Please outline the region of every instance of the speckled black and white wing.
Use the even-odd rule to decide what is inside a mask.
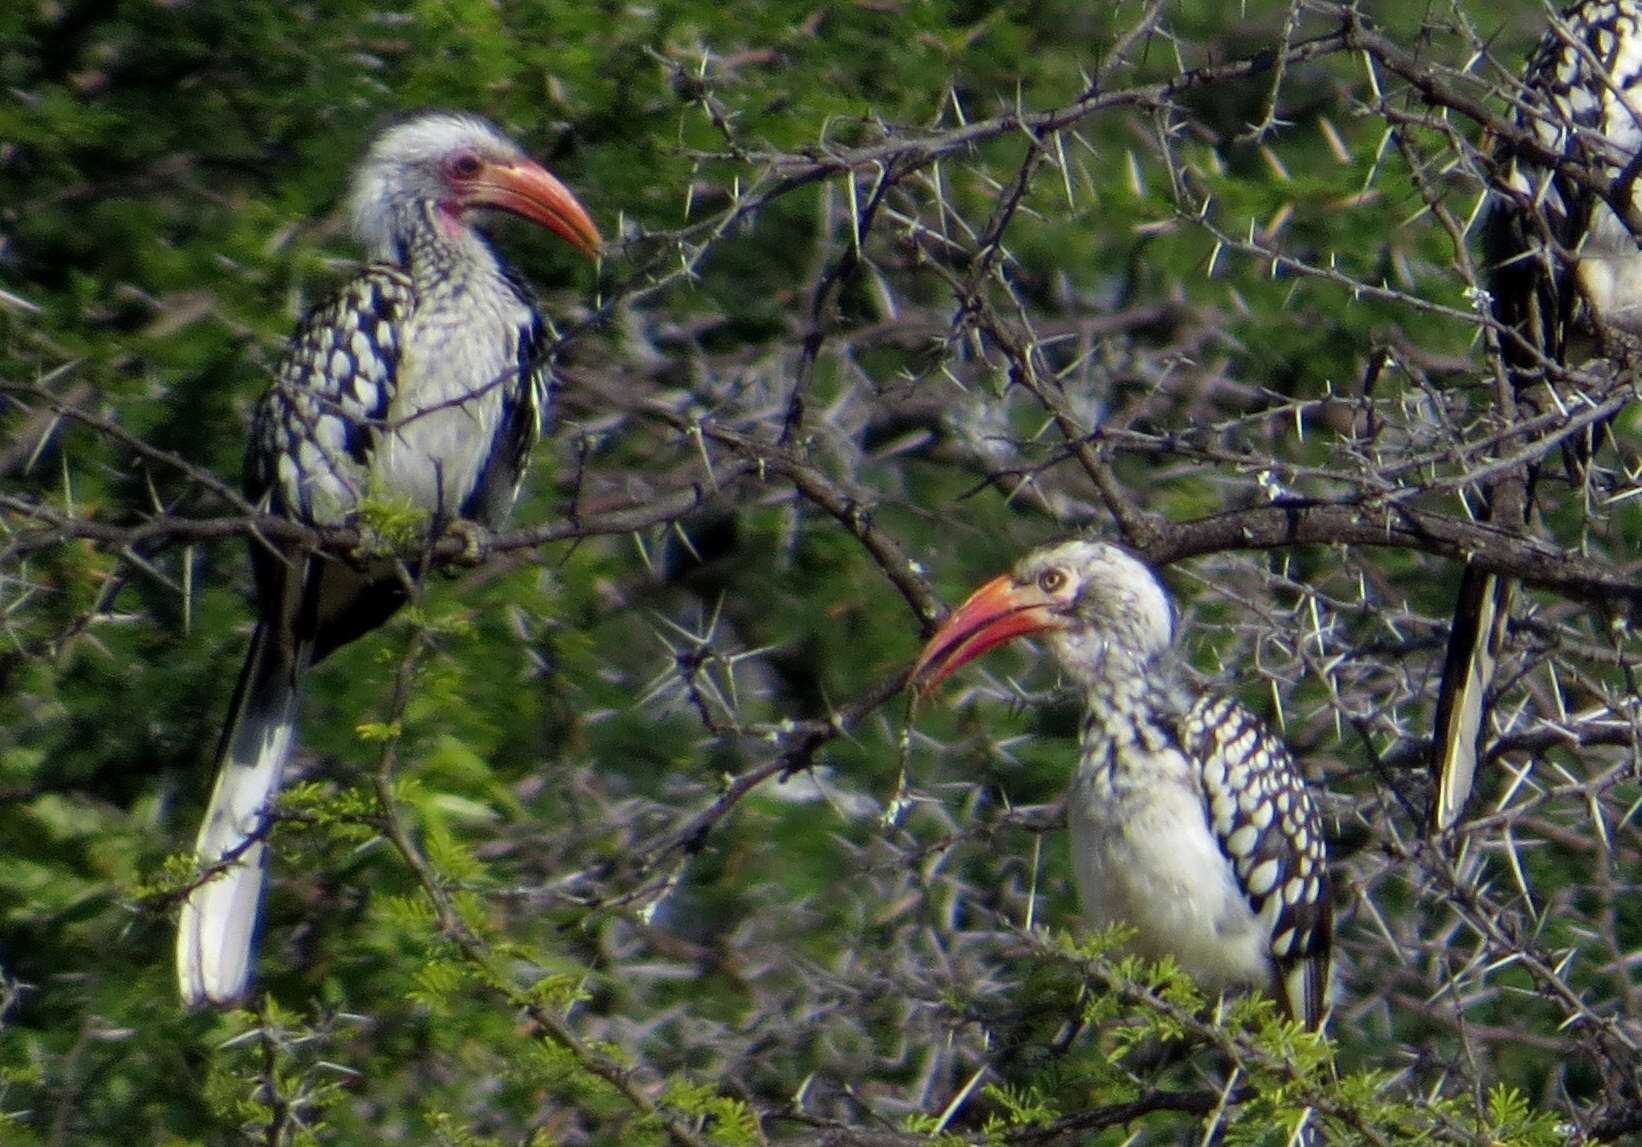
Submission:
[[[1205,811],[1213,834],[1234,869],[1236,880],[1267,933],[1276,976],[1273,993],[1307,1028],[1321,1025],[1328,1001],[1332,936],[1332,910],[1322,821],[1286,746],[1250,710],[1229,699],[1204,695],[1191,704],[1182,724],[1183,748],[1200,771]]]
[[[269,510],[312,525],[337,524],[356,508],[367,493],[370,459],[397,385],[402,332],[414,295],[410,277],[395,268],[375,264],[348,282],[332,299],[310,311],[292,338],[273,384],[258,403],[244,480],[248,496],[259,502],[266,498]]]

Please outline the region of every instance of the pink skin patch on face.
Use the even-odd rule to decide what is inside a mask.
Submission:
[[[458,204],[448,201],[443,201],[438,204],[436,216],[442,232],[446,238],[455,239],[465,228],[464,209]]]

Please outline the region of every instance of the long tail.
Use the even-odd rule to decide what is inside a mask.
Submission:
[[[256,628],[225,729],[214,788],[195,848],[203,869],[215,871],[184,900],[178,926],[177,967],[181,997],[187,1006],[231,1004],[245,993],[249,982],[253,940],[266,876],[267,844],[264,840],[268,806],[276,794],[295,737],[300,697],[300,679],[309,660],[299,652],[282,647],[274,628],[264,619]]]
[[[1307,1030],[1319,1031],[1324,1028],[1331,1007],[1332,965],[1330,954],[1325,950],[1278,968],[1274,996],[1291,1017],[1300,1021]]]
[[[1471,793],[1485,731],[1486,697],[1492,685],[1509,615],[1514,581],[1467,566],[1462,577],[1445,662],[1434,724],[1433,759],[1435,790],[1431,808],[1431,830],[1441,832],[1455,825]]]

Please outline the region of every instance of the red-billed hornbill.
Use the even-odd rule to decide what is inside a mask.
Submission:
[[[1252,988],[1270,993],[1290,1015],[1316,1030],[1328,1009],[1333,913],[1321,820],[1290,754],[1253,714],[1234,700],[1191,694],[1182,683],[1173,651],[1174,614],[1170,599],[1151,569],[1115,545],[1075,539],[1040,548],[969,597],[930,638],[910,679],[924,693],[980,653],[1016,636],[1042,634],[1065,672],[1081,689],[1086,704],[1078,764],[1066,802],[1073,860],[1086,919],[1096,927],[1120,922],[1133,928],[1132,950],[1152,959],[1168,955],[1207,992]]]
[[[330,300],[306,314],[256,411],[244,476],[249,499],[270,511],[316,527],[345,523],[367,498],[424,509],[434,531],[465,521],[494,528],[508,515],[545,411],[544,328],[525,287],[504,267],[471,222],[484,209],[507,212],[548,228],[588,255],[596,254],[601,238],[584,209],[563,185],[487,122],[472,115],[440,111],[407,117],[379,132],[351,176],[351,229],[372,260]],[[246,991],[267,861],[268,812],[296,734],[302,676],[315,662],[384,622],[408,597],[402,563],[385,558],[347,559],[254,541],[251,548],[259,605],[258,620],[221,743],[217,778],[196,845],[204,879],[183,900],[176,951],[181,994],[188,1005],[233,1002]]]
[[[1570,169],[1553,169],[1521,156],[1508,138],[1496,147],[1499,173],[1482,230],[1493,315],[1508,331],[1500,337],[1507,379],[1497,398],[1501,423],[1507,427],[1536,413],[1577,409],[1579,400],[1561,374],[1565,367],[1593,368],[1606,355],[1612,332],[1632,342],[1642,337],[1642,221],[1637,166],[1642,144],[1642,5],[1636,0],[1582,0],[1557,16],[1530,61],[1515,99],[1514,122],[1519,132],[1566,159]],[[1485,735],[1488,696],[1506,634],[1514,583],[1468,564],[1462,579],[1447,651],[1433,732],[1434,795],[1430,823],[1439,832],[1456,823],[1471,792]],[[1484,519],[1508,529],[1521,530],[1531,517],[1533,474],[1522,466],[1501,473],[1485,490]],[[1614,200],[1636,216],[1629,224],[1590,185],[1607,185]],[[1578,470],[1590,450],[1574,446]],[[1521,446],[1508,438],[1501,454]]]

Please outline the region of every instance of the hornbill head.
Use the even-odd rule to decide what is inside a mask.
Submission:
[[[1093,670],[1117,658],[1143,665],[1166,652],[1173,642],[1174,612],[1165,590],[1149,568],[1116,545],[1073,538],[1029,552],[1012,571],[981,586],[950,615],[926,644],[909,679],[920,694],[929,692],[956,669],[995,646],[1015,637],[1043,633],[1060,662],[1074,673]]]
[[[434,111],[398,121],[377,134],[354,175],[349,205],[353,229],[360,242],[377,258],[400,262],[402,237],[411,231],[402,221],[431,215],[447,233],[465,227],[471,211],[496,208],[550,229],[587,255],[596,256],[602,237],[583,207],[565,186],[484,119],[466,113]]]

